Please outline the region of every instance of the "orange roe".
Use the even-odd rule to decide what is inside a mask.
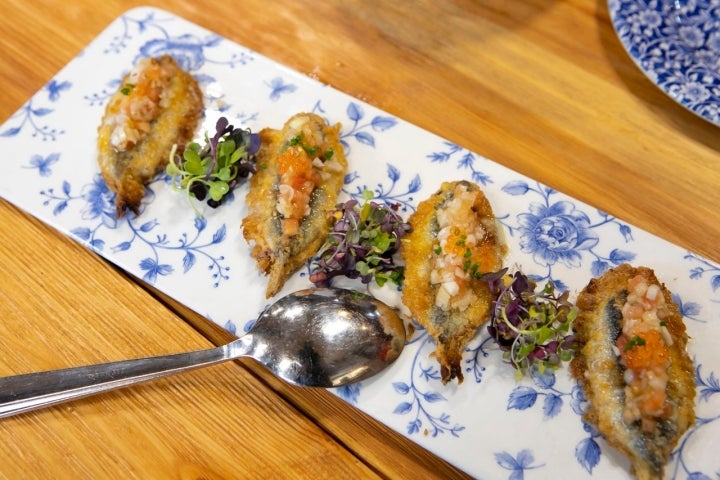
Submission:
[[[460,257],[464,257],[468,249],[466,242],[467,234],[465,230],[458,226],[453,226],[448,236],[445,244],[443,250],[446,254],[453,255]]]
[[[622,349],[622,353],[626,367],[635,371],[647,369],[651,369],[658,366],[664,366],[668,358],[668,348],[657,330],[649,330],[634,335],[644,341],[634,344],[631,348],[627,349],[627,343]]]
[[[288,173],[288,176],[297,177],[308,179],[312,178],[313,174],[313,168],[312,161],[302,147],[298,146],[288,147],[278,158],[278,165],[279,173],[284,176]]]

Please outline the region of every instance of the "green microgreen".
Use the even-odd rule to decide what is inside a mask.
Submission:
[[[120,92],[124,95],[129,95],[133,89],[134,89],[135,85],[131,83],[125,83],[120,90]]]
[[[318,147],[306,144],[303,140],[303,134],[301,133],[294,137],[289,140],[288,146],[300,146],[307,154],[311,159],[318,158],[324,161],[330,160],[333,156],[334,152],[331,148],[324,152],[318,153]]]
[[[642,346],[646,345],[646,341],[641,337],[636,335],[629,339],[624,349],[626,352],[632,349],[637,346]]]
[[[202,216],[191,200],[193,196],[201,202],[208,196],[207,204],[214,208],[218,207],[231,191],[255,171],[255,157],[260,145],[260,137],[246,129],[234,128],[225,117],[220,117],[217,122],[215,135],[211,138],[205,132],[205,145],[195,142],[191,143],[184,150],[181,156],[177,154],[177,145],[174,145],[170,153],[170,160],[166,168],[167,174],[171,176],[173,187],[185,191],[193,209],[197,215]]]
[[[495,298],[493,305],[488,331],[503,352],[503,356],[516,370],[516,377],[519,379],[534,367],[541,375],[548,369],[554,370],[571,359],[577,346],[572,330],[572,324],[578,313],[578,308],[569,301],[569,292],[565,291],[557,296],[553,281],[548,281],[543,289],[538,290],[536,282],[520,271],[516,271],[513,275],[507,275],[489,280],[489,284]]]
[[[330,286],[333,278],[337,276],[345,276],[352,279],[360,278],[365,285],[374,280],[380,287],[389,281],[399,285],[403,282],[404,267],[396,262],[394,257],[400,246],[400,238],[410,230],[410,225],[403,220],[398,213],[399,204],[382,204],[371,201],[374,196],[370,190],[362,191],[363,205],[354,199],[337,205],[335,210],[330,213],[333,223],[332,229],[314,262],[310,279],[317,287]]]

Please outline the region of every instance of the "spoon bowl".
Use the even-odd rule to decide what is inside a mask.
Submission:
[[[405,331],[403,322],[391,308],[372,297],[356,291],[336,289],[311,289],[297,292],[281,299],[267,308],[259,317],[248,334],[238,340],[244,346],[250,344],[250,351],[246,355],[255,359],[279,377],[294,385],[318,387],[337,387],[360,381],[382,370],[399,356],[405,344]]]
[[[363,380],[383,370],[399,356],[405,344],[406,334],[403,322],[392,308],[366,294],[350,290],[329,288],[302,290],[281,298],[262,312],[248,333],[227,345],[205,350],[48,371],[0,378],[0,418],[131,385],[243,357],[253,358],[279,377],[294,385],[310,387],[339,387]]]

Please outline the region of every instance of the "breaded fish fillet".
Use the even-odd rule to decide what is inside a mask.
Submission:
[[[116,193],[116,216],[121,217],[128,208],[137,214],[147,183],[166,167],[173,144],[178,144],[180,153],[193,136],[203,109],[202,93],[195,79],[180,68],[173,58],[167,54],[157,58],[143,58],[124,79],[119,89],[110,99],[98,130],[98,164],[108,187]]]
[[[268,298],[276,294],[282,287],[289,276],[315,255],[329,233],[331,222],[328,214],[335,206],[344,181],[347,163],[339,137],[340,123],[330,127],[320,116],[310,113],[299,113],[290,118],[281,131],[267,128],[260,131],[261,145],[256,161],[257,166],[256,173],[250,178],[247,198],[248,216],[242,220],[243,235],[252,248],[252,255],[261,271],[269,277],[266,292]]]
[[[579,315],[573,325],[580,346],[571,364],[571,373],[579,382],[590,405],[584,416],[585,420],[595,425],[608,443],[628,456],[638,479],[661,479],[670,454],[681,437],[695,421],[694,408],[695,388],[693,364],[686,351],[687,337],[682,317],[667,288],[660,283],[651,269],[624,264],[592,280],[578,296]]]
[[[489,319],[492,297],[487,283],[477,278],[482,274],[501,270],[505,247],[499,242],[495,218],[489,202],[477,184],[466,181],[444,182],[440,189],[428,199],[420,203],[409,221],[413,231],[403,237],[401,250],[405,265],[405,277],[402,294],[404,303],[413,316],[436,342],[437,348],[434,354],[440,364],[443,384],[456,377],[461,384],[463,378],[461,363],[463,350],[476,333],[478,327]]]

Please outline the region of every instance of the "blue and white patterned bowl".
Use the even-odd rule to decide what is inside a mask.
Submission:
[[[608,0],[609,10],[616,31],[625,48],[636,63],[651,80],[672,98],[691,111],[716,125],[720,125],[720,0]]]

